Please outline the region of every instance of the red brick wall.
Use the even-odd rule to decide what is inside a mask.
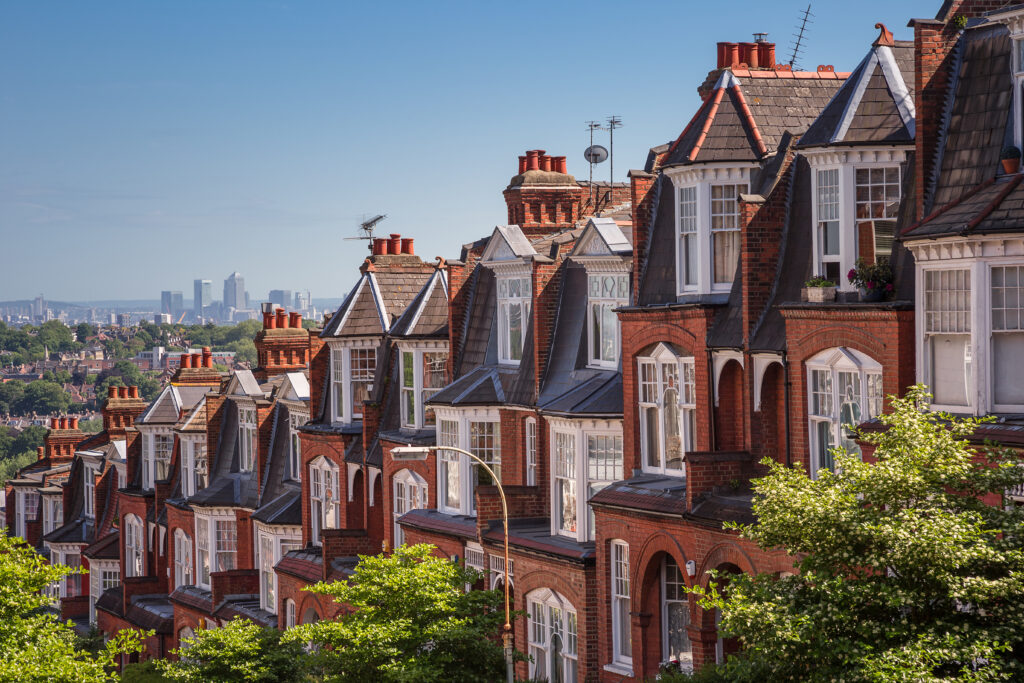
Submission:
[[[633,252],[632,289],[635,294],[639,289],[639,280],[646,257],[647,240],[652,212],[653,189],[657,176],[637,171],[630,171],[631,190],[633,243]]]

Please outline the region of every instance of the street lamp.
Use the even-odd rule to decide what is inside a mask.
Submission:
[[[409,445],[402,447],[396,447],[391,450],[391,458],[397,462],[410,461],[426,461],[431,452],[442,450],[454,451],[469,457],[486,470],[494,482],[498,490],[502,505],[504,541],[504,564],[505,576],[503,581],[505,622],[502,636],[506,665],[507,683],[514,683],[512,629],[510,621],[509,566],[509,549],[508,512],[505,494],[499,479],[487,463],[472,452],[451,446],[440,447],[436,446],[416,446]]]

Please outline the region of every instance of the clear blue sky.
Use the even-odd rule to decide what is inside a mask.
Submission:
[[[269,0],[63,2],[0,0],[0,301],[44,294],[54,300],[157,298],[161,289],[181,289],[189,299],[194,277],[212,278],[217,299],[225,276],[238,269],[255,299],[273,288],[310,289],[316,297],[339,297],[347,291],[366,252],[361,242],[345,242],[365,214],[388,213],[381,229],[414,237],[420,255],[456,257],[460,246],[506,220],[502,190],[516,170],[517,156],[532,147],[568,157],[569,172],[585,178],[586,121],[619,114],[626,125],[616,133],[616,181],[643,164],[648,148],[676,137],[699,104],[695,89],[715,63],[715,41],[745,41],[756,31],[767,31],[783,62],[804,0],[742,2],[329,2]],[[816,1],[802,65],[834,64],[837,70],[852,70],[877,34],[873,24],[881,20],[900,38],[912,38],[908,18],[935,15],[941,0]]]

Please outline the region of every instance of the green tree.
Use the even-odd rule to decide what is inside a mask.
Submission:
[[[161,389],[161,385],[151,373],[145,373],[141,371],[131,361],[118,361],[113,367],[102,371],[96,378],[95,389],[98,402],[102,401],[107,395],[107,389],[109,385],[122,386],[138,386],[142,397],[148,401],[156,398]]]
[[[91,337],[96,335],[96,330],[90,323],[82,322],[75,327],[75,335],[78,342],[83,343],[85,342],[87,338]]]
[[[78,347],[74,341],[72,332],[70,328],[62,322],[58,320],[52,320],[44,323],[37,329],[37,336],[39,343],[43,345],[52,353],[61,351],[66,352],[76,350]]]
[[[25,383],[17,380],[13,380],[5,382],[0,382],[0,414],[13,414],[16,406],[24,393]]]
[[[205,683],[213,681],[236,681],[278,683],[290,683],[308,680],[305,668],[308,659],[303,643],[291,635],[274,628],[262,627],[248,620],[236,618],[219,628],[199,631],[176,652],[179,660],[161,660],[157,666],[167,680],[191,683]]]
[[[19,539],[8,537],[5,531],[0,533],[0,614],[0,680],[30,682],[54,681],[75,682],[101,682],[111,680],[113,667],[118,655],[141,650],[141,634],[137,632],[122,632],[114,636],[97,655],[76,648],[76,636],[70,622],[62,622],[54,613],[44,610],[51,600],[44,593],[48,585],[60,580],[73,571],[61,565],[50,565],[32,548]]]
[[[84,420],[80,420],[79,427],[83,432],[90,433],[99,433],[103,428],[103,421],[100,419],[88,419]]]
[[[11,454],[18,454],[28,452],[35,456],[38,446],[43,446],[45,437],[48,432],[48,428],[38,425],[32,425],[23,430],[14,440],[10,450]]]
[[[477,582],[479,574],[445,558],[437,557],[431,545],[397,547],[391,555],[361,556],[352,576],[346,582],[320,583],[310,589],[351,607],[353,611],[335,619],[297,627],[288,632],[320,646],[312,656],[314,670],[323,674],[327,680],[345,683],[416,681],[433,682],[493,683],[504,678],[504,656],[499,636],[504,620],[500,591],[465,591],[465,585]]]
[[[128,357],[128,352],[123,342],[118,339],[112,338],[103,339],[102,345],[103,343],[105,357],[109,359],[123,359]]]
[[[230,342],[227,346],[226,350],[235,352],[235,358],[236,362],[247,362],[254,367],[257,362],[257,354],[254,342],[250,339],[243,339]]]
[[[757,525],[737,527],[763,548],[783,548],[795,555],[798,574],[784,577],[733,575],[722,593],[713,581],[700,602],[705,609],[721,608],[723,634],[739,638],[744,650],[716,671],[703,675],[730,681],[987,681],[1024,679],[1024,508],[991,503],[1002,500],[1005,491],[1024,482],[1024,468],[1017,452],[992,445],[973,447],[966,441],[980,421],[929,412],[925,388],[917,386],[903,399],[892,398],[892,413],[880,417],[884,431],[862,434],[863,440],[874,445],[877,462],[866,462],[836,449],[836,473],[823,472],[813,481],[801,467],[789,468],[770,462],[770,474],[754,483]]]
[[[45,415],[62,413],[67,411],[71,403],[70,395],[64,391],[62,386],[54,382],[43,380],[37,380],[27,384],[22,395],[15,405],[15,414],[26,415],[33,413],[40,415]]]

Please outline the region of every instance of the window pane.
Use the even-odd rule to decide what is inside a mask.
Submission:
[[[647,463],[649,467],[657,468],[661,467],[658,411],[657,407],[644,407],[643,412],[644,444],[647,457]]]
[[[522,305],[518,303],[508,305],[509,358],[512,360],[521,360],[522,356],[523,332],[523,310]]]
[[[1003,405],[1024,405],[1024,356],[1024,332],[1002,332],[993,335],[993,362],[994,396],[995,403]]]
[[[929,376],[935,402],[941,405],[969,406],[968,395],[972,374],[970,344],[970,334],[940,334],[928,336]]]
[[[736,231],[719,232],[715,233],[713,239],[713,270],[715,283],[731,283],[734,278],[739,256],[740,232]]]
[[[665,468],[670,469],[682,469],[683,454],[679,428],[679,418],[678,395],[677,390],[669,388],[665,393],[663,410],[664,420],[663,428],[665,436]]]

